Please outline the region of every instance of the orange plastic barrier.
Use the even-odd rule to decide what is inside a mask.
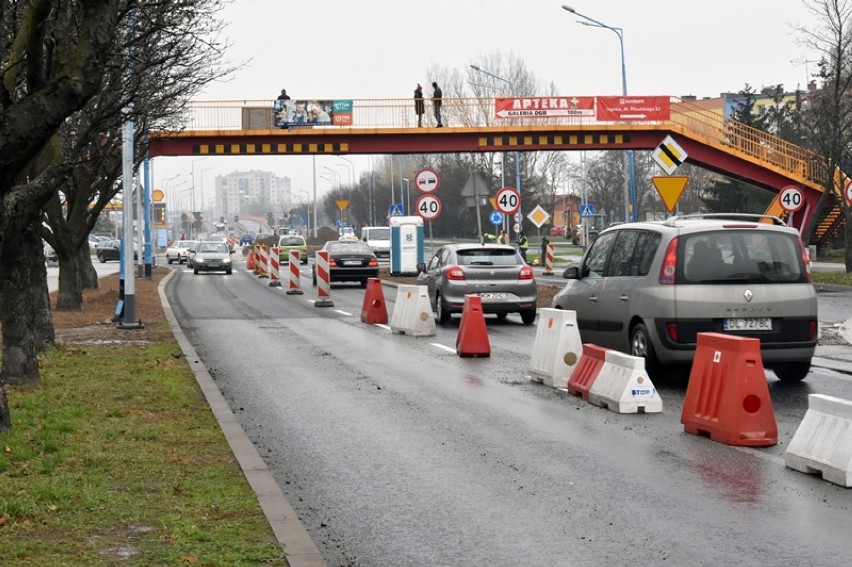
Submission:
[[[568,392],[575,396],[579,396],[588,402],[589,396],[589,392],[606,360],[606,353],[609,349],[589,343],[583,343],[583,354],[574,369],[568,381]]]
[[[249,250],[247,258],[246,265],[247,270],[252,270],[252,271],[256,269],[254,252]]]
[[[736,446],[770,446],[778,443],[778,431],[761,356],[759,339],[715,333],[699,333],[681,418],[686,432],[695,435],[706,435],[715,441]]]
[[[361,313],[361,321],[370,324],[388,324],[388,317],[386,305],[383,293],[381,279],[377,278],[368,278],[366,290]]]
[[[481,356],[490,356],[490,344],[480,297],[470,294],[465,296],[463,311],[456,342],[456,351],[458,355],[463,357],[470,356],[476,357]]]

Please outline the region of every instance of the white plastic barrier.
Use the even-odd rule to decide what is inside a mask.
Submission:
[[[576,311],[547,308],[541,308],[539,313],[537,330],[529,367],[531,381],[541,382],[549,386],[563,389],[567,388],[568,380],[583,351],[583,347],[576,319]]]
[[[800,425],[788,446],[784,456],[786,467],[805,473],[821,473],[824,480],[847,488],[852,487],[852,401],[819,394],[809,394],[809,407]]]
[[[590,388],[588,402],[594,405],[605,407],[618,413],[657,413],[662,412],[662,401],[647,373],[644,364],[644,358],[633,356],[609,349],[605,354],[605,361],[596,379]]]
[[[398,333],[415,336],[436,336],[436,326],[428,296],[427,286],[399,285],[392,315],[390,325],[393,333]]]

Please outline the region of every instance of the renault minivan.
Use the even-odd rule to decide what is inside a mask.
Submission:
[[[627,223],[604,230],[586,252],[578,265],[567,268],[563,275],[569,282],[553,299],[552,307],[575,311],[582,341],[643,357],[650,372],[665,364],[691,364],[699,332],[726,333],[760,339],[763,366],[774,371],[779,380],[798,381],[807,377],[818,338],[817,302],[806,250],[797,231],[773,216],[727,214],[676,216],[661,222]]]

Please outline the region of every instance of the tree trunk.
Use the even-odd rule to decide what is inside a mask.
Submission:
[[[13,385],[38,383],[40,379],[34,333],[34,308],[31,287],[32,271],[30,265],[24,258],[27,250],[32,250],[31,246],[41,244],[33,228],[28,228],[21,232],[12,230],[4,231],[0,253],[0,325],[2,325],[2,365],[0,365],[0,382]],[[25,243],[29,239],[37,242]]]
[[[8,403],[4,386],[2,380],[0,380],[0,433],[5,432],[10,430],[12,426]]]
[[[79,253],[75,253],[65,257],[66,258],[59,257],[59,279],[56,309],[60,311],[81,311],[83,298],[82,289],[82,281],[80,267],[80,263],[81,259]]]
[[[55,331],[53,326],[43,246],[40,237],[36,236],[34,239],[28,240],[25,245],[27,249],[24,257],[30,266],[30,285],[29,289],[32,297],[33,311],[33,335],[36,349],[40,352],[55,347]]]
[[[844,235],[846,244],[844,248],[844,257],[846,273],[852,273],[852,208],[848,207],[845,207],[843,212],[845,219]]]
[[[87,241],[78,252],[78,263],[81,281],[83,289],[98,289],[98,274],[93,265],[91,251]]]

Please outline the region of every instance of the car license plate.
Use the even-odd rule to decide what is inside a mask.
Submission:
[[[506,301],[506,292],[482,292],[478,294],[482,300],[495,301]]]
[[[772,322],[771,318],[729,318],[723,320],[723,330],[730,331],[746,330],[749,331],[772,331]]]
[[[360,261],[356,261],[358,260],[354,261],[345,261],[344,260],[343,265],[348,266],[359,266],[363,263]]]

